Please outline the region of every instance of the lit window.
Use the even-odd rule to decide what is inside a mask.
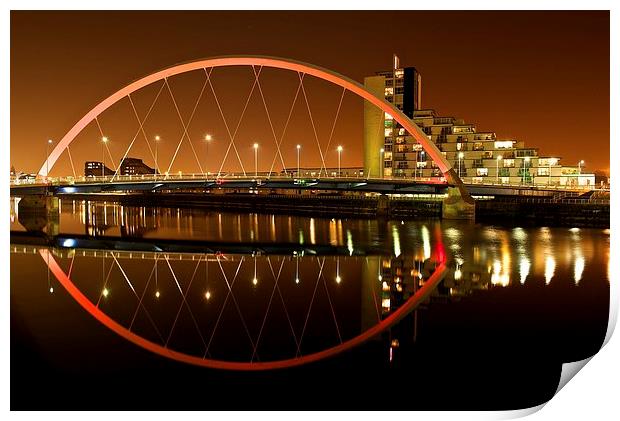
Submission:
[[[393,118],[389,113],[385,113],[384,116],[386,120],[392,120]]]
[[[402,69],[396,69],[394,73],[395,77],[398,78],[403,78],[404,74],[404,70]]]
[[[473,150],[477,151],[482,150],[484,149],[483,142],[475,142],[473,146]]]
[[[427,162],[425,161],[418,161],[417,164],[417,168],[426,168],[427,164]]]
[[[399,128],[399,132],[398,133],[400,136],[405,135],[406,132],[404,128]]]
[[[476,170],[476,174],[479,176],[488,176],[488,168],[477,168]]]
[[[501,149],[512,148],[513,146],[513,141],[495,141],[494,143],[495,149]]]
[[[538,176],[548,176],[549,174],[549,168],[547,167],[539,167],[537,172]]]
[[[385,90],[385,94],[386,96],[390,95],[393,95],[394,93],[394,89],[391,87],[386,87]]]
[[[514,159],[504,159],[503,161],[503,165],[505,168],[509,168],[514,167],[515,161]]]
[[[539,166],[553,166],[558,164],[559,160],[558,158],[540,158],[539,161]]]
[[[508,184],[510,181],[510,177],[501,177],[501,183],[506,184]]]
[[[392,134],[392,129],[390,128],[386,128],[384,134],[385,132],[385,136],[391,136]]]

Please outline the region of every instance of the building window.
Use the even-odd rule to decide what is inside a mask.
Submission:
[[[503,159],[503,166],[506,168],[511,168],[515,166],[515,160],[513,159]]]
[[[549,168],[547,167],[539,167],[537,171],[538,176],[548,176],[549,174]]]
[[[482,158],[485,159],[492,159],[493,157],[493,152],[491,151],[484,151],[482,154]]]
[[[385,90],[385,96],[393,95],[394,93],[394,89],[391,87],[386,87]]]
[[[386,128],[384,132],[385,134],[385,136],[392,136],[392,129],[390,128]]]
[[[479,176],[488,176],[488,168],[477,168],[476,170],[476,174]]]
[[[395,93],[397,94],[397,95],[405,93],[404,92],[404,87],[400,86],[396,87]]]
[[[472,177],[472,183],[477,184],[482,184],[483,182],[483,178],[481,177]]]
[[[501,177],[500,179],[502,184],[508,184],[510,181],[510,177]]]
[[[404,74],[404,70],[402,69],[396,69],[394,72],[395,77],[401,79],[399,78],[403,78]]]
[[[475,142],[473,146],[473,150],[476,151],[484,150],[484,147],[483,142]]]
[[[558,158],[540,158],[539,161],[539,166],[554,166],[558,164],[559,160]]]
[[[416,164],[418,169],[419,168],[425,168],[427,167],[427,163],[426,161],[422,161],[422,162],[419,161]]]
[[[495,141],[494,144],[495,149],[503,149],[512,148],[513,146],[513,141]]]
[[[462,149],[462,143],[458,142],[456,145],[456,149],[459,151],[463,150]]]
[[[387,120],[391,120],[394,118],[388,113],[384,113],[384,118]]]
[[[400,136],[404,136],[406,133],[405,129],[403,128],[399,128],[398,135]]]

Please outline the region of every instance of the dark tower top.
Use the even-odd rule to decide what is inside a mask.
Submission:
[[[415,67],[404,67],[403,84],[403,111],[409,118],[413,118],[414,111],[421,109],[421,76]]]

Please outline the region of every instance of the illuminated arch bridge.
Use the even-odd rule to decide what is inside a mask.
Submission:
[[[332,184],[316,187],[398,193],[405,187],[416,193],[415,185],[440,185],[453,187],[451,197],[453,202],[472,206],[472,200],[452,166],[423,131],[400,110],[383,98],[376,96],[359,83],[328,69],[288,59],[262,56],[224,56],[179,64],[156,72],[127,85],[102,101],[88,112],[55,144],[37,174],[47,184],[51,181],[62,188],[57,192],[88,191],[88,185],[105,186],[109,189],[157,189],[174,179],[181,184],[166,184],[168,188],[187,187],[182,181],[204,179],[214,182],[228,178],[243,181],[262,179],[289,179],[277,188],[298,188],[300,162],[318,168],[317,183],[326,178],[332,178]],[[342,177],[341,164],[346,152],[361,147],[350,123],[352,113],[360,112],[364,103],[373,105],[391,116],[419,143],[442,173],[442,177],[424,180],[390,180],[365,172],[362,181]],[[136,157],[142,158],[156,170],[152,180],[123,176],[115,163]],[[86,179],[76,173],[76,161],[92,161],[100,156],[102,176]],[[71,169],[73,176],[61,176],[61,172]],[[180,97],[190,97],[191,101],[184,104]],[[112,168],[106,174],[106,160]],[[243,83],[232,76],[242,76]],[[287,93],[287,82],[293,88]]]

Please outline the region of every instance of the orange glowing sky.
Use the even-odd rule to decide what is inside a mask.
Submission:
[[[11,163],[18,170],[35,173],[44,160],[46,139],[60,139],[93,105],[131,81],[173,64],[216,55],[251,54],[280,56],[313,63],[334,70],[361,82],[364,76],[390,68],[392,52],[399,54],[403,66],[416,66],[423,76],[423,107],[476,124],[478,130],[495,131],[499,137],[524,140],[527,146],[539,147],[539,154],[560,156],[564,165],[574,165],[583,158],[589,170],[609,170],[609,12],[594,12],[174,12],[15,12],[11,12]],[[260,169],[268,169],[275,153],[272,133],[262,113],[260,96],[250,100],[247,119],[239,129],[239,154],[246,167],[254,168],[250,144],[260,138],[261,145]],[[208,130],[217,140],[208,152],[213,157],[224,154],[227,144],[227,134],[212,97],[204,97],[188,130],[202,165],[212,168],[219,162],[210,162],[204,145],[198,141]],[[331,145],[343,144],[342,166],[362,164],[362,129],[361,100],[346,96]],[[304,144],[303,165],[319,165],[319,157],[304,103],[299,102],[293,113],[283,148],[285,165],[295,166],[295,142]],[[296,89],[296,76],[271,71],[264,74],[264,94],[268,100],[275,131],[281,133]],[[250,69],[213,74],[222,105],[232,122],[237,120],[252,81]],[[308,94],[322,147],[326,147],[340,93],[338,89],[309,80]],[[149,136],[162,135],[160,157],[170,158],[182,132],[169,97],[164,99],[144,128]],[[114,159],[118,160],[136,127],[128,103],[120,103],[101,119]],[[185,75],[171,82],[184,118],[190,113],[201,83],[200,75]],[[100,160],[101,151],[96,127],[88,127],[72,151],[78,172],[82,172],[84,159]],[[173,170],[197,171],[194,152],[185,145],[180,151]],[[134,97],[138,113],[144,116],[158,85]],[[336,165],[336,155],[330,147],[326,153],[327,165]],[[68,160],[58,162],[57,172],[69,171]],[[226,165],[236,171],[236,157],[230,156]],[[134,154],[150,164],[148,151]]]

